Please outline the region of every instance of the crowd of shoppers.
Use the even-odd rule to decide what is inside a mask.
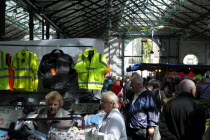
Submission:
[[[161,136],[163,140],[188,140],[186,139],[193,140],[202,140],[202,137],[205,131],[205,128],[206,116],[204,108],[194,99],[196,92],[196,87],[195,83],[191,80],[187,79],[185,79],[180,82],[179,87],[179,93],[177,97],[169,101],[165,106],[161,114],[160,123],[160,130]]]
[[[126,126],[127,135],[128,139],[157,140],[184,140],[188,139],[197,140],[202,140],[205,130],[205,125],[207,117],[207,112],[202,104],[198,102],[196,97],[207,98],[210,93],[206,91],[208,88],[210,83],[207,78],[204,80],[204,84],[199,84],[202,82],[188,79],[180,79],[164,78],[160,81],[156,79],[151,79],[145,82],[146,78],[142,78],[139,73],[136,72],[135,71],[131,77],[126,77],[126,82],[122,85],[123,97],[123,105],[119,109],[124,118]]]
[[[146,79],[142,78],[138,72],[134,72],[131,77],[127,77],[121,81],[115,77],[106,77],[104,84],[103,92],[101,98],[101,109],[106,113],[98,126],[98,131],[104,134],[108,139],[123,140],[197,140],[202,140],[205,130],[205,126],[207,115],[205,108],[196,100],[197,95],[202,98],[208,98],[210,93],[208,91],[210,80],[206,79],[203,84],[189,79],[185,79],[181,80],[175,84],[170,79],[168,80],[164,78],[160,81],[156,79],[151,79],[145,82]],[[47,118],[66,117],[70,117],[69,112],[62,109],[63,101],[62,96],[56,91],[52,91],[46,95],[45,100],[47,106],[38,110],[37,118]],[[68,126],[72,126],[71,120],[60,120],[58,121],[38,121],[34,123],[37,130],[45,134],[53,127]],[[167,100],[172,97],[174,98],[167,101]]]

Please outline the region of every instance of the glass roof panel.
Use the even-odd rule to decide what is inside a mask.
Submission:
[[[175,13],[180,7],[181,6],[185,4],[187,0],[179,0],[181,1],[173,0],[128,0],[125,5],[124,12],[123,12],[120,26],[124,27],[122,23],[126,21],[127,26],[128,24],[127,30],[139,30],[139,32],[144,32],[144,33],[146,36],[151,35],[151,31],[144,31],[146,30],[150,30],[157,27],[162,26],[166,21],[166,19],[171,18],[171,14]],[[127,32],[130,33],[132,32]]]
[[[22,30],[24,31],[25,35],[29,35],[29,13],[27,11],[27,7],[24,6],[20,1],[16,0],[6,0],[6,21],[13,25],[15,25],[17,29]],[[40,40],[42,37],[42,24],[40,19],[38,19],[35,15],[34,20],[34,25],[35,23],[34,30],[34,40]],[[53,34],[55,33],[55,30],[51,28],[50,29],[50,33]],[[26,36],[26,37],[22,39],[27,40],[29,39],[29,36]]]

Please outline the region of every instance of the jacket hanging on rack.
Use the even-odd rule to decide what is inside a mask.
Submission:
[[[15,54],[12,61],[12,67],[14,70],[14,89],[18,90],[31,91],[37,91],[38,87],[38,61],[37,56],[36,54],[25,49],[22,49],[22,50]]]
[[[84,89],[92,89],[101,90],[103,86],[104,78],[104,74],[107,70],[108,72],[108,67],[106,59],[104,55],[99,53],[98,53],[96,49],[86,49],[83,54],[79,54],[77,60],[77,62],[74,68],[78,74],[78,80],[79,88]],[[94,54],[91,54],[92,52]],[[91,55],[91,58],[90,56]]]
[[[11,90],[12,92],[13,88],[13,71],[11,65],[11,63],[10,54],[2,51],[0,49],[0,90]]]
[[[66,54],[61,50],[57,49],[55,49],[50,53],[43,56],[39,67],[39,79],[40,77],[43,81],[43,84],[44,88],[55,89],[68,89],[70,86],[71,82],[75,75],[74,64],[72,57],[70,55]]]

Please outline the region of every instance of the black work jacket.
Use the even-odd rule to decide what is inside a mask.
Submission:
[[[205,128],[206,114],[205,109],[201,104],[197,102],[191,94],[186,92],[181,92],[178,96],[168,102],[167,103],[164,108],[161,114],[160,119],[160,128],[161,140],[202,140],[202,135],[204,134]]]
[[[43,56],[41,61],[40,64],[38,74],[40,79],[41,78],[43,80],[43,84],[44,88],[55,89],[68,89],[70,86],[72,80],[75,75],[74,64],[72,57],[69,55],[62,52],[64,51],[56,49],[50,53]]]

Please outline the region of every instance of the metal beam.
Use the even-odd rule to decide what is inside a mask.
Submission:
[[[0,41],[4,41],[5,39],[5,20],[6,6],[6,0],[0,0],[0,20],[1,18],[0,23]]]
[[[59,13],[60,12],[61,12],[67,9],[80,3],[80,1],[77,2],[71,5],[65,7],[59,10],[56,10],[56,11],[49,14],[49,16],[52,16]]]
[[[34,12],[31,8],[29,11],[29,40],[34,40]]]
[[[58,31],[65,36],[67,35],[65,34],[64,34],[62,29],[52,21],[49,17],[45,15],[46,14],[39,10],[39,8],[34,4],[33,4],[28,0],[20,0],[23,2],[33,9],[35,12],[36,13],[51,25]]]

